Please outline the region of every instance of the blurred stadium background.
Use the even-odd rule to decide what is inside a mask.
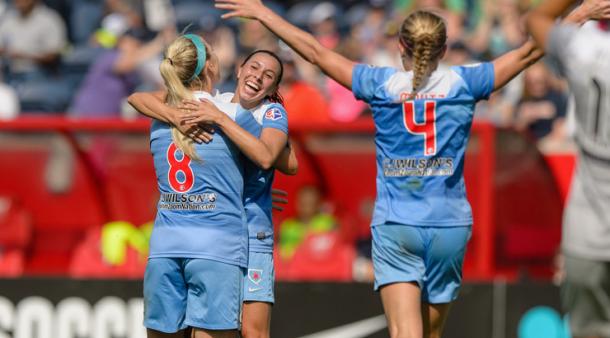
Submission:
[[[222,65],[221,91],[233,91],[235,66],[253,49],[268,49],[280,52],[286,68],[281,90],[289,113],[291,139],[299,153],[300,171],[296,177],[277,176],[275,187],[288,191],[290,202],[283,211],[275,213],[277,294],[272,324],[273,337],[387,337],[378,295],[372,292],[369,223],[375,195],[374,127],[367,106],[284,47],[255,21],[222,21],[211,0],[0,0],[0,250],[0,337],[38,338],[97,337],[145,337],[142,321],[141,280],[145,268],[147,241],[158,197],[148,142],[149,120],[138,116],[124,101],[132,91],[161,89],[158,67],[164,45],[182,30],[200,33],[213,45]],[[567,338],[556,285],[561,278],[561,256],[557,253],[561,234],[561,217],[574,165],[569,98],[566,82],[553,75],[552,66],[539,62],[477,109],[466,160],[465,177],[475,220],[464,269],[465,286],[448,320],[446,338]],[[523,15],[537,0],[353,0],[349,1],[264,1],[292,22],[311,31],[325,45],[361,62],[400,67],[396,36],[402,17],[413,8],[435,7],[448,21],[450,50],[444,61],[453,65],[489,60],[525,42]]]

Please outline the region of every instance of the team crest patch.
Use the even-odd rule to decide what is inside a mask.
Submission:
[[[253,283],[258,285],[261,282],[262,278],[263,270],[259,269],[248,269],[248,279],[253,282]]]
[[[265,112],[265,119],[269,119],[274,121],[282,118],[283,116],[282,112],[280,110],[276,108],[273,108]]]

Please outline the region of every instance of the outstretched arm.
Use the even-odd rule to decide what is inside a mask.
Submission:
[[[573,4],[577,2],[576,0],[546,0],[533,10],[527,17],[527,25],[530,33],[540,47],[546,49],[547,39],[556,19],[560,16]],[[581,25],[588,20],[602,19],[610,17],[610,1],[606,0],[586,0],[566,17],[563,22]]]
[[[528,24],[541,15],[546,18],[547,23],[542,25],[543,28],[537,30],[537,32],[532,32],[536,41],[530,40],[520,47],[501,56],[493,61],[495,78],[494,85],[494,90],[498,89],[502,87],[523,70],[540,59],[544,54],[544,42],[545,38],[541,39],[541,35],[547,36],[555,17],[561,15],[569,6],[574,0],[547,0],[537,9],[532,13],[528,19]],[[572,11],[562,22],[566,23],[581,24],[590,19],[599,18],[606,16],[610,16],[610,0],[587,0],[583,4]],[[542,9],[542,14],[535,14]]]
[[[230,11],[223,15],[222,18],[241,17],[255,19],[259,21],[305,59],[309,62],[317,66],[327,75],[345,87],[351,90],[352,84],[352,73],[355,63],[339,54],[323,46],[310,34],[296,27],[288,22],[268,8],[264,6],[260,0],[216,0],[216,7]]]
[[[182,115],[182,121],[188,123],[205,123],[217,125],[233,142],[240,150],[240,151],[261,168],[267,170],[273,167],[282,151],[286,146],[288,139],[287,133],[274,128],[264,128],[259,138],[257,138],[234,121],[221,111],[211,102],[205,99],[198,101],[186,100],[180,109],[187,112]]]

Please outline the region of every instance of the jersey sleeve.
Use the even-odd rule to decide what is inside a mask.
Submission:
[[[570,41],[576,34],[578,30],[578,27],[574,25],[559,24],[555,24],[549,34],[546,49],[547,56],[550,59],[554,66],[558,68],[560,74],[565,75],[566,61],[568,57],[569,48],[566,48]]]
[[[478,101],[484,99],[488,99],[493,91],[495,78],[494,77],[494,67],[492,63],[488,62],[484,63],[481,63],[470,65],[454,67],[465,82],[475,101]]]
[[[272,128],[277,129],[287,134],[288,134],[288,123],[287,114],[285,109],[282,105],[278,104],[274,104],[269,106],[266,110],[263,115],[262,124],[262,129],[268,128]]]
[[[375,67],[363,64],[359,64],[354,67],[352,75],[352,92],[357,99],[369,102],[375,98],[383,98],[385,91],[384,86],[387,81],[396,70],[388,67]]]

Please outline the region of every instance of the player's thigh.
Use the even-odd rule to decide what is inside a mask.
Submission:
[[[440,304],[449,303],[457,298],[462,281],[462,270],[463,262],[468,241],[471,235],[471,226],[458,226],[456,227],[435,227],[427,228],[425,234],[428,239],[428,244],[425,263],[426,269],[426,280],[424,288],[422,290],[422,301],[426,303],[435,304]]]
[[[563,308],[569,315],[570,327],[574,337],[610,337],[610,263],[565,255],[565,267],[566,275],[561,288],[561,299]]]
[[[400,283],[386,284],[380,288],[381,298],[391,337],[410,337],[417,338],[422,337],[423,328],[422,328],[421,305],[421,292],[417,283],[413,282],[398,282]]]
[[[241,295],[245,269],[234,265],[206,259],[189,259],[185,266],[185,278],[188,288],[187,303],[185,319],[186,325],[198,329],[217,331],[224,335],[221,331],[232,330],[237,330],[239,326],[239,318],[242,300]]]
[[[187,327],[184,322],[187,303],[187,286],[184,281],[182,268],[184,260],[176,258],[152,258],[148,260],[144,278],[144,327],[160,333],[175,333],[185,329]]]
[[[388,224],[372,227],[372,253],[375,281],[375,290],[379,290],[382,286],[398,283],[405,283],[414,282],[421,288],[423,286],[425,271],[424,259],[425,245],[424,239],[421,235],[421,229],[413,226]]]
[[[242,316],[242,327],[241,331],[243,338],[268,338],[270,334],[270,326],[272,305],[270,303],[253,301],[247,301],[243,303]]]
[[[274,302],[274,269],[273,254],[264,252],[249,252],[248,269],[244,280],[243,301],[246,302],[261,302],[273,304]]]

